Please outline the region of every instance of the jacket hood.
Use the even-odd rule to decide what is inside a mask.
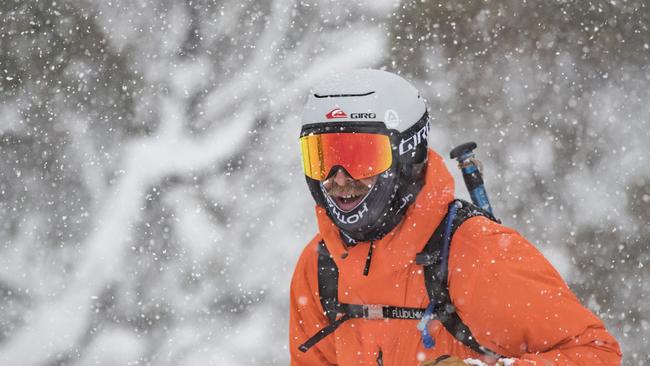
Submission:
[[[454,181],[441,156],[429,149],[427,168],[425,175],[425,182],[414,203],[409,207],[403,220],[394,229],[381,239],[374,242],[375,248],[372,261],[374,268],[384,268],[380,262],[384,262],[390,266],[397,266],[401,268],[412,263],[417,253],[421,252],[435,229],[445,216],[448,205],[454,198]],[[346,247],[341,238],[338,227],[331,220],[324,209],[317,205],[316,210],[319,231],[329,251],[338,267],[343,268],[341,261],[345,261],[348,266],[353,262],[365,263],[368,252],[367,246],[358,244],[353,247]]]

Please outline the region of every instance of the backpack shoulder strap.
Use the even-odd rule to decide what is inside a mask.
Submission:
[[[319,296],[322,307],[329,321],[332,322],[336,319],[338,313],[340,313],[341,307],[338,298],[338,285],[339,271],[323,240],[320,240],[318,248],[318,278]]]
[[[433,310],[434,319],[438,319],[451,334],[466,346],[480,354],[498,358],[500,355],[480,345],[472,334],[470,329],[457,314],[449,294],[448,283],[448,255],[452,237],[459,226],[471,217],[480,216],[486,217],[493,221],[498,221],[490,213],[466,201],[458,199],[451,203],[447,214],[426,245],[423,251],[416,256],[416,263],[422,265],[425,278],[425,285]]]
[[[298,347],[301,352],[306,352],[312,347],[324,338],[335,331],[341,324],[351,317],[346,314],[341,317],[337,318],[340,311],[341,306],[338,300],[338,280],[339,274],[338,269],[325,244],[324,240],[320,240],[318,248],[318,276],[319,298],[325,314],[329,321],[329,324],[323,328]]]

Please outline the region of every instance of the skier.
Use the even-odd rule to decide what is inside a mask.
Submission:
[[[315,201],[319,232],[305,247],[296,266],[291,285],[289,337],[292,365],[388,365],[392,366],[489,364],[508,365],[618,365],[622,362],[619,345],[599,319],[581,304],[556,271],[540,252],[517,232],[502,225],[487,212],[465,202],[454,199],[454,182],[441,157],[427,147],[430,121],[424,101],[414,87],[397,75],[379,70],[356,70],[333,76],[313,89],[305,107],[300,141],[303,165],[308,186]]]

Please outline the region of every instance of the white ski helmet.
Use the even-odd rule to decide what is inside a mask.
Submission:
[[[350,244],[360,241],[377,240],[389,232],[401,221],[408,206],[413,203],[422,186],[427,156],[427,139],[430,126],[426,105],[416,89],[402,77],[385,71],[365,69],[336,74],[314,87],[309,96],[302,118],[301,144],[306,177],[310,190],[317,204],[325,208],[329,216],[341,231],[342,237]],[[333,174],[336,168],[345,168],[355,179],[379,174],[378,178],[364,199],[352,210],[344,211],[339,208],[322,185],[322,181]],[[335,136],[342,136],[348,145],[350,139],[358,141],[342,149],[351,149],[343,152],[339,149],[327,155],[327,143],[342,145]],[[319,137],[317,142],[307,140]],[[389,147],[379,146],[383,143]]]

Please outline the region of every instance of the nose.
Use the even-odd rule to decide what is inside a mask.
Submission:
[[[344,186],[353,180],[353,178],[348,175],[343,169],[338,169],[335,175],[334,176],[334,180],[336,184],[340,186]]]

